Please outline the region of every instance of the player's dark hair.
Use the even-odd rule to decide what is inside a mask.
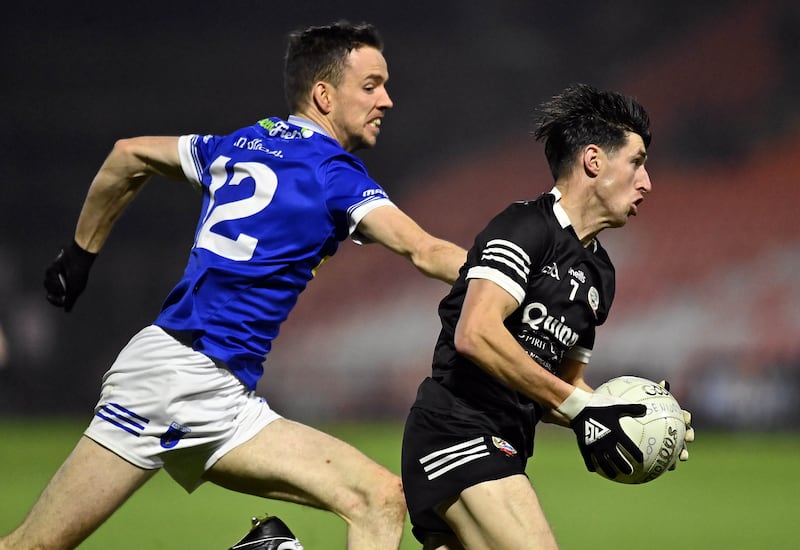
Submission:
[[[343,20],[326,26],[314,26],[295,31],[289,34],[284,70],[284,84],[286,98],[290,112],[297,112],[306,100],[313,84],[319,81],[329,82],[335,86],[340,84],[343,76],[346,59],[350,52],[365,45],[383,51],[383,40],[376,28],[372,24],[364,23],[355,25]]]
[[[615,92],[600,90],[585,84],[574,84],[540,105],[540,116],[533,136],[544,143],[546,157],[554,180],[569,173],[576,156],[586,145],[594,144],[612,153],[626,144],[626,132],[640,135],[646,148],[651,140],[649,115],[635,99]]]

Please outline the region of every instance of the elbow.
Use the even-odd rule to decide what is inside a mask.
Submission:
[[[466,252],[455,245],[436,239],[432,239],[423,246],[420,246],[407,255],[418,271],[428,277],[439,280],[451,285],[456,281],[459,275],[459,271],[466,258]]]
[[[116,141],[110,153],[101,167],[100,172],[116,180],[124,181],[131,189],[138,190],[145,181],[156,172],[147,161],[144,146],[145,142],[143,138],[124,138]]]
[[[438,275],[437,271],[437,259],[439,259],[439,249],[434,245],[435,241],[430,239],[424,239],[418,242],[408,251],[407,256],[416,269],[428,277],[435,277]]]
[[[465,326],[460,322],[456,328],[454,339],[454,347],[459,354],[476,363],[480,356],[480,351],[486,348],[484,344],[485,340],[477,330],[470,326]]]
[[[115,141],[112,150],[113,155],[123,158],[136,158],[136,138],[123,138]]]

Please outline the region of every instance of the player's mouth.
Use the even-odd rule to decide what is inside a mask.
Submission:
[[[629,211],[629,215],[632,216],[636,216],[638,212],[638,206],[642,203],[644,199],[642,198],[633,203],[630,208]]]
[[[367,125],[374,128],[379,131],[382,123],[382,119],[380,118],[375,118],[367,123]]]

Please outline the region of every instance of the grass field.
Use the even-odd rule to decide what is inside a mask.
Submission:
[[[706,550],[759,548],[778,549],[797,548],[797,518],[800,511],[800,486],[797,468],[800,463],[800,435],[737,435],[704,433],[698,428],[698,440],[690,447],[691,461],[665,477],[643,486],[621,486],[586,472],[570,432],[546,426],[537,437],[537,451],[528,471],[563,550],[588,549]],[[250,516],[268,512],[284,518],[309,550],[335,550],[344,548],[344,524],[331,514],[228,492],[207,484],[188,496],[166,474],[160,473],[80,547],[87,550],[113,549],[118,550],[198,549],[223,550],[246,532]],[[83,423],[60,419],[25,423],[0,421],[0,534],[17,524],[80,435]],[[320,427],[348,441],[394,471],[399,472],[400,425],[325,425]],[[408,530],[402,548],[419,548]]]

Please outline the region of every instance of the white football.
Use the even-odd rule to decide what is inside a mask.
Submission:
[[[610,380],[596,388],[595,392],[616,396],[632,403],[640,403],[647,406],[647,415],[637,418],[623,416],[620,420],[620,425],[626,433],[641,450],[644,456],[643,465],[631,460],[635,471],[630,475],[619,473],[612,481],[628,484],[639,484],[648,482],[657,478],[675,464],[678,459],[684,440],[686,428],[681,407],[670,392],[657,383],[644,378],[633,376],[621,376]],[[597,471],[602,477],[607,477],[599,467]]]

